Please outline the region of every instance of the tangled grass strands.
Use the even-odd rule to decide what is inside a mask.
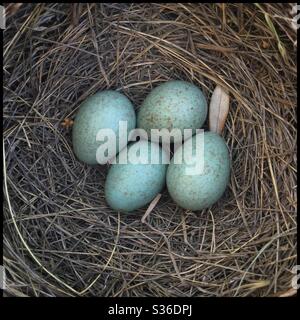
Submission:
[[[253,4],[177,4],[171,3],[137,4],[82,4],[78,7],[67,4],[24,4],[8,18],[4,34],[4,106],[3,110],[4,142],[4,261],[7,283],[6,296],[215,296],[289,296],[295,294],[291,287],[292,269],[297,263],[297,205],[297,155],[296,114],[297,92],[296,34],[289,7],[284,4],[260,4],[264,12]],[[209,101],[216,84],[229,90],[231,103],[223,134],[229,149],[232,163],[230,184],[221,200],[206,211],[192,212],[177,207],[165,189],[149,215],[145,215],[147,207],[128,215],[116,213],[107,206],[103,189],[108,166],[87,166],[77,160],[72,152],[71,123],[82,101],[95,92],[109,88],[121,91],[130,98],[137,110],[147,94],[157,85],[171,79],[180,79],[192,82],[201,88]],[[276,37],[265,20],[266,12],[276,32]],[[279,41],[285,49],[284,59],[278,48]]]

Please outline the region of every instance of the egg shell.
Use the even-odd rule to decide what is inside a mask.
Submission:
[[[177,204],[183,208],[191,210],[200,210],[209,207],[221,198],[229,182],[230,172],[230,159],[227,146],[223,138],[217,134],[209,131],[204,133],[204,169],[202,174],[187,174],[186,170],[189,166],[182,155],[184,154],[184,148],[186,148],[188,153],[192,152],[195,157],[196,139],[196,135],[185,141],[183,145],[177,149],[171,161],[167,171],[166,180],[168,190],[171,197]],[[174,164],[174,158],[179,154],[182,158],[182,164]]]
[[[119,121],[127,121],[127,126],[128,132],[136,127],[136,117],[134,107],[128,98],[124,95],[116,91],[110,90],[106,90],[97,93],[87,98],[81,105],[75,118],[72,132],[73,148],[75,154],[79,160],[91,165],[97,164],[96,154],[98,147],[104,142],[96,141],[96,135],[100,129],[111,129],[116,133],[117,139],[119,136]],[[116,145],[116,152],[111,156],[115,156],[119,150],[118,139]],[[100,163],[105,163],[105,159],[100,159]],[[125,143],[121,149],[127,145]]]
[[[193,129],[193,134],[197,133],[194,129],[201,128],[205,121],[207,116],[207,102],[201,90],[193,84],[185,81],[173,80],[164,83],[153,89],[144,100],[139,110],[137,118],[137,126],[147,131],[150,139],[150,129],[161,129],[165,128],[169,130],[176,128],[180,129],[183,136],[183,129]],[[180,140],[175,138],[175,143]]]
[[[111,166],[108,173],[105,184],[105,195],[108,205],[116,211],[130,212],[140,208],[152,201],[155,197],[164,187],[167,167],[167,154],[159,145],[148,141],[141,140],[134,143],[130,143],[127,147],[120,152],[116,158],[116,163]],[[125,157],[129,162],[130,158],[129,154],[137,148],[139,149],[138,155],[150,162],[146,164],[141,163],[137,164],[130,163],[124,164],[118,164],[121,154],[125,153]],[[159,158],[159,162],[155,164],[150,163],[152,153]]]

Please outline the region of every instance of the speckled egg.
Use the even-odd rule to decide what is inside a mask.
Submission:
[[[153,200],[158,193],[162,190],[165,184],[165,179],[167,167],[167,154],[159,145],[148,141],[141,140],[137,142],[131,143],[116,156],[116,163],[111,166],[108,173],[105,184],[105,195],[108,205],[116,211],[131,212],[146,205]],[[142,159],[139,164],[131,159],[131,155],[136,155]],[[119,164],[119,159],[122,157],[129,162],[126,164]],[[151,156],[157,159],[157,164],[150,164]]]
[[[193,174],[193,167],[190,161],[188,165],[183,156],[185,147],[187,149],[187,153],[191,154],[198,162],[203,152],[199,152],[200,157],[196,158],[196,141],[198,145],[200,144],[196,140],[196,135],[185,141],[183,145],[177,149],[172,159],[167,171],[166,182],[169,193],[173,200],[180,206],[186,209],[195,210],[200,210],[209,207],[217,201],[223,194],[229,182],[230,172],[230,160],[227,146],[223,138],[217,134],[209,131],[204,133],[204,146],[203,170],[201,174]],[[179,164],[178,159],[176,165],[174,160],[177,155],[182,158],[182,164]]]
[[[207,102],[201,90],[193,84],[185,81],[173,80],[161,84],[150,92],[140,107],[137,118],[137,126],[147,131],[148,135],[150,135],[150,129],[161,129],[165,128],[171,130],[174,128],[180,129],[183,136],[183,129],[193,129],[193,133],[195,133],[195,129],[201,128],[205,121],[207,116]],[[179,141],[175,137],[175,142]]]
[[[116,91],[110,90],[99,92],[87,98],[82,104],[75,118],[72,132],[73,148],[74,152],[78,159],[88,164],[93,165],[99,163],[105,163],[107,159],[99,157],[97,162],[96,154],[98,147],[106,141],[97,141],[96,136],[100,129],[112,129],[116,134],[117,140],[116,147],[117,145],[116,152],[111,156],[115,156],[119,149],[118,139],[119,127],[119,121],[127,121],[128,132],[136,127],[136,117],[134,107],[128,98],[124,95]],[[125,147],[126,145],[121,145],[121,147]]]

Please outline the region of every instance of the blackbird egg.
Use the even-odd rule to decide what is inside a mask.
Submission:
[[[117,155],[115,162],[110,168],[105,183],[105,195],[108,205],[112,208],[117,211],[131,212],[144,206],[151,202],[155,197],[163,188],[165,184],[165,179],[168,159],[166,153],[158,144],[143,140],[130,144]],[[126,160],[128,163],[119,164],[120,159]]]
[[[229,182],[230,172],[230,160],[227,146],[223,138],[217,134],[212,132],[205,132],[203,138],[204,153],[196,139],[202,132],[185,141],[183,145],[176,150],[167,171],[166,181],[169,194],[176,203],[183,208],[193,210],[200,210],[210,206],[220,199],[224,192]],[[194,160],[199,161],[203,160],[203,164],[201,173],[195,171],[196,166],[192,166],[186,163],[184,156],[186,151],[186,154],[193,154]],[[196,148],[199,147],[200,153],[196,158]],[[178,159],[182,159],[181,163]]]
[[[183,129],[191,129],[192,133],[190,136],[196,132],[195,130],[202,127],[207,117],[207,102],[201,90],[193,84],[185,81],[174,80],[163,83],[151,91],[145,99],[139,110],[137,118],[137,126],[145,130],[150,137],[150,129],[167,129],[170,131],[173,129],[180,129],[183,138],[184,133]],[[181,138],[175,136],[171,142],[177,142],[182,140]]]
[[[112,158],[121,150],[118,142],[119,134],[119,122],[124,120],[127,124],[127,132],[135,128],[136,124],[136,117],[134,107],[128,98],[124,95],[116,91],[110,90],[99,92],[87,98],[81,105],[75,118],[72,132],[73,148],[75,154],[79,160],[88,164],[93,165],[98,163],[102,164],[107,162],[109,159],[96,156],[98,147],[106,141],[97,140],[97,135],[100,129],[111,129],[116,136],[116,149],[111,155]],[[127,145],[127,140],[121,145],[121,149]]]

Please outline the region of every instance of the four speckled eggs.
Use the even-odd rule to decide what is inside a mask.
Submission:
[[[229,181],[230,169],[230,161],[227,146],[222,137],[212,132],[204,132],[204,153],[200,155],[204,161],[204,171],[193,175],[186,172],[187,164],[184,160],[178,164],[173,162],[177,154],[185,150],[193,152],[196,147],[196,135],[190,138],[176,151],[168,167],[165,152],[157,143],[142,140],[128,145],[117,146],[115,157],[116,161],[109,169],[105,184],[105,195],[108,205],[116,211],[130,212],[149,204],[163,188],[166,182],[170,196],[181,207],[192,210],[199,210],[209,207],[219,199],[224,192]],[[97,149],[102,142],[97,141],[97,132],[101,129],[111,129],[119,139],[118,125],[120,121],[127,121],[128,132],[136,127],[143,129],[147,132],[150,139],[150,129],[171,129],[176,128],[181,130],[192,129],[193,135],[204,123],[207,116],[207,102],[201,90],[191,83],[176,80],[166,82],[152,90],[146,98],[140,108],[136,119],[134,108],[129,99],[124,95],[116,91],[108,90],[97,93],[84,101],[75,118],[72,135],[74,152],[78,159],[88,164],[106,163],[107,158],[102,159],[97,156]],[[118,164],[119,157],[128,158],[128,154],[136,149],[141,157],[151,158],[151,153],[159,155],[160,162],[156,164],[144,163],[134,163]]]

